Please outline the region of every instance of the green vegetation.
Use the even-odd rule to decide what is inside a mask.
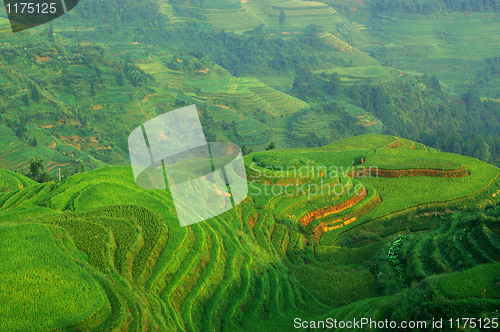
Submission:
[[[14,190],[21,188],[27,187],[36,183],[34,181],[19,174],[4,170],[0,170],[0,174],[1,174],[0,178],[2,191],[3,192]]]
[[[129,8],[129,1],[121,0],[119,4],[87,2],[54,24],[52,35],[43,27],[35,28],[33,34],[1,34],[1,57],[8,65],[0,70],[2,93],[0,134],[2,138],[0,166],[9,170],[28,169],[27,160],[30,156],[42,157],[48,174],[71,174],[108,165],[125,165],[127,158],[126,133],[152,117],[183,105],[194,103],[206,111],[203,124],[210,139],[231,141],[251,148],[255,151],[264,150],[272,140],[279,149],[321,146],[354,135],[382,132],[415,140],[444,151],[468,155],[486,161],[495,162],[500,152],[497,120],[498,102],[484,97],[473,89],[469,92],[464,80],[472,78],[488,91],[487,96],[494,98],[495,59],[484,61],[484,51],[467,58],[469,69],[448,68],[465,55],[462,44],[480,43],[475,37],[493,22],[478,16],[462,17],[450,14],[455,20],[450,28],[448,17],[432,17],[425,20],[395,17],[384,8],[364,6],[342,18],[337,11],[342,5],[307,1],[270,2],[256,1],[242,3],[238,1],[222,2],[193,1],[188,5],[174,1],[146,2],[138,10],[149,18],[143,21],[137,13],[120,12],[119,8]],[[348,19],[362,20],[368,10],[375,14],[377,29],[371,30]],[[438,69],[429,70],[438,65],[454,75],[452,81],[460,82],[455,88]],[[283,11],[286,23],[281,24],[279,17]],[[455,76],[466,73],[473,75],[460,79]],[[2,25],[8,33],[7,20],[2,20]],[[486,44],[471,48],[491,49]],[[19,43],[24,43],[28,51],[21,50]],[[413,66],[416,55],[419,59],[417,67]],[[427,62],[421,57],[428,51]],[[431,8],[445,8],[441,3]]]
[[[272,2],[258,1],[248,2],[245,6],[249,12],[257,17],[269,27],[274,27],[283,26],[283,28],[304,27],[310,24],[316,24],[324,26],[326,28],[333,28],[337,24],[341,22],[341,19],[336,11],[328,5],[320,2],[295,0],[283,2],[273,1]],[[279,17],[283,9],[286,19],[283,25],[279,25]]]
[[[298,178],[306,184],[318,184],[321,178],[331,185],[342,183],[345,188],[360,183],[366,186],[366,197],[356,202],[346,193],[340,195],[300,193],[291,197],[284,193],[271,195],[251,193],[237,208],[204,222],[180,228],[169,191],[148,191],[136,186],[129,167],[108,167],[71,176],[63,181],[38,184],[18,174],[4,171],[1,176],[11,189],[0,195],[0,233],[9,238],[0,253],[14,251],[27,267],[42,263],[45,273],[52,276],[60,268],[77,269],[80,273],[37,281],[40,288],[49,287],[52,292],[44,294],[53,302],[68,284],[75,296],[86,296],[85,300],[76,299],[65,309],[52,311],[43,325],[35,325],[39,330],[76,328],[93,330],[134,329],[190,330],[197,331],[215,328],[222,331],[268,329],[271,325],[275,331],[290,331],[295,316],[312,321],[331,316],[349,318],[365,308],[369,317],[387,318],[418,317],[415,313],[387,310],[401,301],[401,292],[418,295],[420,289],[428,287],[433,294],[449,296],[445,303],[461,313],[472,309],[456,307],[454,301],[476,297],[472,292],[461,292],[452,286],[463,277],[470,281],[471,287],[483,289],[483,306],[472,308],[474,315],[490,314],[498,303],[494,262],[500,258],[499,209],[490,207],[482,217],[471,209],[458,212],[441,220],[432,214],[432,205],[440,200],[443,208],[461,203],[473,206],[478,203],[494,207],[500,187],[497,168],[468,157],[412,149],[412,142],[389,136],[366,135],[353,138],[320,148],[284,150],[276,149],[259,152],[244,157],[251,177],[267,167],[277,181],[281,165],[297,167],[311,166],[307,178],[304,174]],[[336,176],[312,177],[323,166],[335,164],[347,168],[360,158],[380,155],[391,156],[390,164],[420,167],[429,159],[437,166],[465,165],[471,175],[454,179],[423,177],[425,186],[400,201],[395,199],[413,178],[388,179],[378,178],[351,179],[340,172]],[[24,321],[9,314],[12,319],[5,321],[8,326],[32,326],[34,319]],[[4,260],[3,274],[13,275],[11,260]],[[400,213],[411,210],[416,203],[422,211],[420,216]],[[250,192],[256,186],[264,190],[265,183],[250,182]],[[24,278],[15,278],[11,283],[22,288]],[[456,181],[454,191],[449,183],[444,185],[438,181]],[[65,279],[53,287],[46,283]],[[478,281],[476,274],[484,274],[489,276]],[[424,301],[420,306],[429,310],[429,303]],[[260,166],[250,167],[251,162],[260,162]],[[47,257],[57,263],[48,262],[40,257]],[[434,195],[422,195],[424,189]],[[58,314],[72,320],[60,320]],[[294,180],[293,174],[283,180]]]
[[[389,146],[398,141],[396,137],[384,135],[362,135],[364,136],[359,136],[348,138],[344,140],[338,142],[332,143],[324,147],[325,148],[331,150],[346,151],[350,150],[365,149],[372,149],[381,148]]]
[[[341,320],[363,317],[378,320],[426,320],[465,317],[498,317],[500,282],[497,265],[500,260],[500,168],[500,110],[498,36],[499,1],[392,0],[388,1],[173,0],[117,1],[86,0],[67,14],[48,24],[12,35],[8,20],[0,18],[0,263],[0,331],[291,331],[296,317],[315,322],[331,317]],[[198,224],[180,228],[170,190],[144,190],[136,185],[129,165],[128,136],[133,129],[161,114],[190,104],[196,104],[207,141],[231,141],[242,147],[249,183],[249,196],[234,209]],[[351,175],[373,167],[381,169],[381,177]],[[307,330],[324,331],[318,325]]]
[[[436,286],[443,295],[453,298],[488,297],[489,298],[500,298],[500,292],[499,288],[496,284],[500,278],[498,270],[497,262],[493,262],[495,263],[483,264],[462,272],[459,272],[437,278],[430,279],[430,282]]]
[[[421,169],[444,170],[456,170],[461,169],[463,165],[457,162],[451,160],[430,158],[427,157],[428,153],[423,152],[415,152],[408,156],[399,155],[398,153],[387,153],[384,151],[379,150],[379,154],[373,154],[366,158],[366,167],[375,166],[381,169],[393,169],[397,170],[404,169]]]
[[[0,250],[1,264],[0,275],[2,282],[0,287],[1,301],[0,308],[4,317],[0,323],[0,328],[5,331],[23,330],[38,331],[45,331],[54,329],[74,327],[87,328],[84,324],[94,315],[94,319],[102,319],[109,310],[105,292],[86,266],[77,264],[75,259],[81,255],[72,244],[72,240],[66,236],[63,228],[50,227],[39,224],[22,224],[11,226],[0,225]],[[89,323],[88,328],[96,328],[95,324]],[[50,306],[43,306],[42,303],[50,303]]]
[[[411,235],[409,235],[398,239],[391,243],[391,245],[388,250],[387,257],[389,261],[393,266],[396,272],[397,276],[397,281],[401,288],[407,288],[407,282],[406,277],[404,271],[404,266],[401,261],[399,257],[399,252],[400,248],[407,240],[411,238]]]

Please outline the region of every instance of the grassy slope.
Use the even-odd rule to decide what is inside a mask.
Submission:
[[[269,27],[279,27],[279,13],[283,9],[287,18],[286,18],[284,28],[300,27],[304,27],[310,24],[317,24],[322,25],[327,29],[333,29],[341,20],[339,14],[328,5],[318,2],[293,1],[285,2],[274,1],[270,2],[260,1],[254,1],[244,4],[247,9],[261,20]]]
[[[36,181],[30,179],[20,174],[1,169],[0,170],[0,186],[2,189],[2,191],[8,191],[26,187],[36,184]]]
[[[110,167],[87,173],[78,174],[59,184],[32,185],[20,190],[16,187],[0,196],[0,222],[18,222],[41,223],[49,227],[62,227],[83,254],[77,257],[78,262],[90,270],[106,293],[111,308],[99,312],[100,318],[82,321],[80,326],[98,326],[102,330],[119,330],[127,326],[134,331],[145,327],[172,330],[259,330],[290,331],[295,317],[311,320],[323,317],[357,317],[355,312],[365,312],[367,317],[389,317],[386,309],[400,299],[396,293],[384,294],[377,286],[380,282],[390,289],[390,282],[376,275],[364,264],[373,260],[375,254],[383,255],[384,240],[378,240],[368,247],[353,248],[333,246],[320,246],[293,220],[289,222],[281,218],[286,215],[304,213],[332,203],[318,198],[310,202],[304,197],[295,198],[251,196],[236,208],[210,220],[184,228],[179,227],[169,192],[144,190],[136,186],[129,168]],[[398,141],[396,137],[368,135],[334,143],[328,147],[315,149],[279,150],[251,155],[247,159],[268,154],[279,163],[287,163],[294,159],[298,166],[309,160],[315,160],[318,165],[329,165],[333,160],[339,165],[350,166],[354,158],[368,150],[347,150],[367,144],[379,150]],[[464,157],[426,152],[434,157],[456,159],[478,173],[477,182],[464,185],[463,193],[470,194],[496,175],[486,164]],[[380,191],[383,202],[369,214],[372,219],[381,213],[378,209],[395,209],[401,195],[396,189],[394,196],[372,183],[366,183]],[[20,176],[4,171],[2,180],[10,183]],[[442,193],[444,199],[452,199],[460,193],[449,190]],[[495,247],[483,241],[482,246],[491,255],[495,255]],[[453,280],[443,279],[435,286],[440,289]],[[439,187],[432,181],[440,179],[430,178],[426,186]],[[390,276],[390,264],[381,266]],[[414,153],[411,149],[391,153]],[[469,294],[460,294],[457,298],[468,298]],[[395,179],[376,179],[383,183]],[[405,184],[398,184],[395,188],[404,188]],[[420,192],[412,198],[418,201]]]
[[[286,200],[268,200],[258,208],[257,199],[243,204],[236,212],[196,226],[191,230],[178,229],[168,194],[145,192],[136,188],[127,168],[102,170],[73,177],[64,185],[46,184],[11,192],[1,196],[0,220],[4,222],[18,222],[28,217],[39,221],[49,214],[64,214],[68,211],[84,212],[100,206],[107,208],[112,204],[137,204],[147,207],[162,217],[169,229],[168,241],[154,249],[152,241],[148,250],[139,255],[140,250],[133,246],[128,254],[113,255],[109,252],[96,250],[95,255],[87,258],[95,267],[107,266],[110,261],[135,261],[134,257],[146,257],[153,265],[152,269],[137,263],[128,276],[117,266],[108,269],[118,271],[100,277],[113,308],[100,328],[119,330],[125,326],[138,331],[142,325],[178,330],[280,330],[287,331],[291,329],[292,317],[299,316],[313,320],[323,315],[331,317],[359,317],[359,312],[371,317],[388,315],[383,309],[391,307],[399,296],[373,297],[375,277],[356,264],[349,265],[345,270],[356,270],[354,276],[346,276],[337,263],[333,268],[322,263],[333,260],[344,266],[354,249],[332,250],[331,255],[318,255],[309,238],[276,221],[280,214],[268,211],[294,211],[293,203]],[[368,179],[360,180],[378,191],[383,199],[382,203],[361,220],[360,224],[417,203],[424,206],[437,197],[441,200],[454,199],[484,187],[497,171],[469,158],[458,161],[471,168],[473,177],[456,182],[452,179]],[[71,233],[80,249],[85,250],[89,244],[84,241],[84,225],[88,223],[103,234],[92,245],[95,250],[113,242],[105,234],[114,234],[116,241],[124,247],[128,236],[139,244],[146,236],[134,234],[136,214],[131,212],[128,219],[118,213],[116,208],[110,208],[111,216],[109,220],[93,220],[104,212],[89,216],[68,215],[72,221]],[[304,159],[313,159],[324,165],[350,166],[355,158],[364,155],[366,151],[333,154],[335,150],[350,150],[379,149],[397,140],[391,137],[371,136],[335,143],[325,148],[310,150],[303,149],[293,152]],[[391,77],[376,68],[377,62],[362,53],[355,47],[353,52],[345,51],[346,59],[354,59],[356,67],[345,74],[344,80],[352,79],[362,83],[369,75],[385,81]],[[249,2],[245,9],[230,14],[243,17],[242,24],[257,24],[252,15],[267,21],[270,27],[277,25],[277,17],[263,17]],[[441,68],[444,60],[448,66],[464,65],[453,54],[443,53],[438,45],[431,49],[437,57],[426,62]],[[151,67],[152,73],[171,84],[168,88],[185,89],[179,83],[179,74]],[[290,15],[287,24],[298,26],[318,22],[318,17],[294,17]],[[136,295],[126,291],[124,284],[147,284],[153,295],[147,295],[133,285]],[[121,236],[114,224],[123,219],[127,220],[127,235]],[[332,311],[325,304],[332,304],[332,298],[336,305],[352,302],[352,304]],[[167,96],[150,97],[152,99],[173,101],[176,95],[171,93]],[[149,116],[154,116],[153,106],[140,103]],[[222,24],[218,18],[219,12],[208,18],[216,26]],[[360,261],[369,261],[374,252],[364,252]],[[112,101],[114,97],[103,94],[98,100],[102,102]],[[323,18],[329,23],[340,23],[329,14]],[[414,155],[396,150],[395,154],[407,158]],[[416,192],[402,196],[409,188],[419,188]],[[432,155],[433,159],[447,159],[445,154]],[[409,43],[412,39],[405,35],[400,42]],[[162,8],[171,15],[172,8],[167,5]],[[302,281],[313,281],[295,285],[295,278]],[[138,46],[137,56],[141,57],[142,46]],[[407,142],[401,141],[404,148],[411,149]],[[488,199],[495,201],[495,197],[488,191]],[[216,241],[203,241],[207,235]],[[58,224],[66,217],[55,217]],[[311,274],[310,264],[318,268]],[[409,60],[405,60],[410,68],[415,65]],[[416,41],[425,46],[427,39]],[[224,27],[237,31],[242,27]],[[305,209],[303,198],[298,206]],[[337,40],[332,40],[343,47],[348,47]],[[330,298],[323,297],[323,291],[328,292]],[[470,294],[462,294],[459,298],[467,298]],[[291,152],[276,151],[277,155]],[[201,252],[206,244],[208,252]],[[386,45],[403,47],[408,45]],[[343,295],[354,294],[351,298]]]
[[[414,144],[410,141],[390,136],[372,135],[365,135],[344,140],[316,149],[297,149],[260,152],[245,160],[248,167],[254,162],[260,162],[261,166],[253,165],[252,169],[259,170],[264,177],[264,167],[269,166],[275,167],[275,171],[266,170],[266,174],[275,174],[281,170],[276,168],[281,165],[287,171],[287,163],[296,163],[295,170],[303,166],[305,176],[306,165],[307,161],[318,170],[326,166],[329,175],[335,175],[349,171],[362,157],[366,157],[366,165],[359,165],[360,169],[371,166],[376,166],[382,169],[424,169],[428,168],[439,169],[460,169],[464,164],[471,175],[461,178],[407,177],[389,179],[373,177],[358,178],[354,183],[359,183],[374,188],[383,202],[366,214],[348,226],[353,227],[367,221],[387,216],[397,211],[403,211],[410,208],[421,207],[442,202],[456,202],[471,198],[475,195],[491,187],[499,177],[500,173],[498,168],[472,158],[445,153],[416,150],[412,150]],[[339,230],[327,233],[324,238],[325,243],[330,243],[345,229],[341,228]],[[384,149],[383,147],[393,146],[399,142],[401,148]],[[345,152],[340,152],[349,149],[361,149]],[[307,177],[312,177],[317,171]],[[291,168],[289,173],[294,173]]]
[[[101,315],[100,310],[107,311],[109,304],[103,289],[85,267],[77,264],[74,257],[79,255],[74,247],[69,250],[61,240],[64,230],[39,224],[23,224],[8,226],[0,225],[0,277],[2,281],[0,285],[0,309],[3,317],[0,323],[0,330],[5,331],[45,331],[52,329],[82,326],[82,322],[93,316],[97,317]]]

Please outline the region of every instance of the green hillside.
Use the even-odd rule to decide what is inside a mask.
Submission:
[[[130,0],[102,3],[96,0],[82,2],[67,15],[53,22],[53,31],[46,25],[18,34],[10,34],[8,20],[0,19],[0,56],[6,65],[0,68],[0,167],[10,170],[27,169],[29,156],[41,157],[49,174],[55,176],[61,170],[63,177],[79,171],[96,169],[108,165],[127,165],[127,134],[146,120],[187,104],[196,104],[203,112],[202,122],[209,139],[231,141],[255,151],[263,151],[272,141],[278,148],[298,148],[322,146],[350,136],[368,133],[383,133],[405,137],[445,151],[468,155],[493,163],[499,157],[498,101],[485,96],[495,96],[495,61],[485,59],[494,56],[495,24],[493,15],[467,15],[451,13],[447,16],[398,16],[387,11],[379,13],[376,7],[355,2],[273,1],[192,1],[185,3],[174,0],[145,1],[133,11]],[[480,86],[488,86],[488,94],[474,93],[462,95],[473,76]],[[334,102],[341,108],[329,113],[323,110]],[[285,18],[281,25],[279,17],[283,11]],[[472,133],[483,133],[477,139]]]
[[[500,169],[468,157],[413,149],[413,142],[390,136],[368,135],[353,138],[320,148],[265,151],[245,156],[249,182],[249,196],[239,206],[215,218],[186,227],[180,227],[169,190],[150,191],[137,187],[129,167],[107,167],[73,176],[62,182],[37,184],[15,173],[2,171],[0,180],[8,186],[0,196],[0,236],[6,239],[0,247],[0,255],[9,255],[10,260],[3,260],[2,280],[8,280],[20,291],[28,286],[30,294],[39,294],[57,306],[38,308],[36,302],[18,311],[21,301],[7,296],[0,307],[7,316],[2,321],[2,330],[30,329],[40,331],[63,329],[99,331],[146,330],[196,331],[291,331],[297,316],[305,321],[355,318],[360,314],[375,319],[432,319],[427,316],[442,305],[454,309],[448,312],[439,309],[444,318],[467,313],[480,317],[493,317],[500,302],[498,264],[500,257],[500,210],[495,205],[500,197]],[[464,166],[470,174],[457,178],[417,174],[397,178],[348,176],[354,167],[375,166],[380,161],[380,170],[422,169],[426,166],[449,172]],[[317,184],[345,187],[342,193],[313,193],[310,189]],[[420,299],[416,311],[401,308],[395,311],[388,309],[399,306],[404,297]],[[463,278],[470,284],[466,291],[456,283]],[[400,260],[393,260],[393,252],[399,253]],[[286,187],[292,195],[277,191]],[[487,271],[488,278],[475,279]],[[464,300],[471,304],[467,308],[460,305]],[[302,193],[297,183],[308,189]],[[32,271],[36,265],[37,274],[21,272]],[[43,316],[43,325],[36,322]],[[431,296],[440,300],[430,302]]]
[[[432,72],[446,85],[455,90],[460,86],[468,85],[482,66],[485,59],[496,57],[498,53],[498,45],[495,41],[498,28],[498,6],[489,6],[490,2],[474,1],[469,9],[465,1],[460,0],[451,2],[428,0],[425,12],[422,6],[413,11],[410,6],[401,6],[393,2],[378,2],[374,0],[360,1],[343,1],[341,6],[348,10],[343,11],[352,23],[346,27],[355,40],[351,43],[361,51],[394,68],[402,69],[406,74],[419,75]]]
[[[0,68],[0,84],[3,97],[0,101],[0,135],[3,139],[0,145],[0,166],[8,170],[27,169],[29,156],[43,157],[45,170],[55,176],[60,169],[64,176],[83,170],[95,169],[106,165],[125,165],[127,158],[127,133],[145,121],[187,103],[194,104],[207,111],[202,120],[210,139],[231,141],[262,151],[272,140],[280,147],[308,147],[303,138],[315,132],[324,138],[322,145],[344,137],[355,131],[350,129],[332,136],[328,133],[329,127],[316,131],[316,126],[325,124],[325,120],[314,116],[314,109],[305,101],[271,87],[254,77],[237,77],[205,55],[187,55],[141,42],[119,41],[97,45],[86,41],[96,29],[87,29],[72,33],[57,28],[52,40],[46,36],[47,31],[37,27],[33,35],[27,32],[13,36],[7,33],[0,35],[2,44],[1,55],[10,65]],[[372,115],[346,103],[346,112],[359,117],[358,126],[369,126],[375,123]],[[302,116],[309,120],[298,132],[299,137],[291,136],[293,121],[301,121]],[[23,42],[29,47],[26,53],[18,45]],[[381,122],[369,130],[380,132]],[[225,10],[215,6],[211,11]],[[61,27],[69,23],[63,19]]]
[[[81,0],[73,10],[48,23],[14,34],[6,17],[0,17],[0,332],[37,331],[155,331],[190,332],[345,331],[343,326],[330,326],[329,322],[366,319],[397,324],[383,331],[409,331],[398,323],[411,320],[421,324],[412,331],[493,331],[500,316],[500,111],[498,39],[500,0],[341,0],[115,0]],[[130,165],[128,135],[147,121],[167,112],[195,104],[207,142],[232,142],[241,147],[248,184],[248,195],[239,205],[216,217],[181,228],[170,190],[146,190],[136,185]],[[217,193],[207,201],[188,202],[202,206],[225,207],[232,198],[207,185]],[[484,327],[455,326],[458,317],[480,319]],[[376,331],[369,326],[354,326],[353,331]],[[184,192],[188,196],[200,188],[194,185]],[[443,327],[432,326],[432,322],[442,317]]]
[[[285,27],[304,27],[312,23],[322,25],[331,29],[341,22],[341,19],[336,11],[328,5],[321,2],[305,1],[287,1],[283,2],[277,1],[248,1],[245,6],[247,10],[256,16],[268,26],[273,27],[278,27],[279,21],[279,16],[282,9],[286,16]]]
[[[88,327],[95,329],[98,325],[93,321],[104,319],[109,312],[109,304],[106,294],[97,281],[92,276],[88,268],[78,265],[74,256],[81,257],[81,253],[74,247],[71,238],[67,237],[64,228],[56,227],[34,223],[29,224],[7,225],[0,225],[0,236],[2,240],[0,248],[2,285],[0,286],[2,297],[2,303],[0,307],[4,315],[0,327],[4,331],[44,331],[62,328],[68,328],[86,323]],[[51,307],[42,309],[41,303],[51,303]]]

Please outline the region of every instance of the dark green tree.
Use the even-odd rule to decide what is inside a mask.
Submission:
[[[38,146],[38,142],[36,138],[37,137],[34,137],[31,142],[30,144],[34,147],[37,147]]]
[[[410,0],[406,5],[407,6],[407,10],[409,14],[413,14],[417,12],[417,8],[416,7],[415,2],[414,2]]]
[[[38,180],[39,183],[42,183],[51,181],[51,177],[50,176],[47,172],[43,171],[40,175],[39,179]]]
[[[49,26],[47,34],[47,36],[50,42],[53,43],[54,41],[54,28],[52,23],[50,23]]]
[[[496,12],[500,11],[500,0],[492,0],[492,6],[495,12],[496,10]]]
[[[30,178],[40,183],[50,181],[50,175],[46,172],[44,171],[43,160],[41,157],[31,157],[29,160],[29,167],[28,172],[26,175]]]
[[[24,139],[24,136],[27,130],[25,126],[23,125],[21,125],[17,127],[15,131],[16,136],[20,139]]]
[[[471,6],[474,11],[476,12],[480,12],[484,10],[483,1],[484,0],[472,0],[471,2]]]
[[[441,92],[441,85],[439,81],[436,76],[437,75],[432,75],[429,79],[429,86],[437,91]]]
[[[32,85],[31,88],[31,96],[33,100],[36,104],[37,103],[40,101],[41,97],[41,95],[38,89],[35,85]]]
[[[292,89],[294,90],[292,94],[300,98],[314,98],[318,97],[321,93],[317,87],[315,82],[313,79],[313,75],[311,71],[308,67],[302,66],[298,66],[296,72],[293,84],[292,85]]]
[[[491,157],[490,149],[488,145],[485,141],[481,141],[479,144],[478,159],[482,160],[487,162],[490,161]]]
[[[123,86],[125,83],[125,78],[122,72],[121,71],[116,74],[117,83],[119,86]]]
[[[463,3],[463,11],[466,12],[471,12],[472,10],[472,6],[471,8],[470,2],[469,0],[465,0]]]
[[[282,26],[285,24],[286,19],[286,15],[283,9],[282,9],[279,16],[279,25]]]
[[[266,150],[270,150],[275,149],[275,142],[273,141],[272,140],[266,148]]]
[[[359,107],[360,105],[361,107],[361,101],[362,97],[360,89],[357,83],[355,83],[352,87],[349,92],[350,96],[353,101],[353,104]]]
[[[252,153],[255,151],[251,148],[246,147],[248,146],[243,145],[241,148],[242,154],[244,156]]]
[[[22,98],[23,101],[26,106],[28,107],[30,106],[30,102],[29,99],[28,94],[24,94]]]
[[[484,0],[483,5],[484,5],[484,9],[487,11],[489,11],[493,8],[491,8],[491,4],[490,0]]]
[[[341,81],[340,77],[338,73],[334,73],[331,77],[329,85],[329,89],[331,94],[334,95],[336,95],[340,93],[342,89],[341,85]]]
[[[319,36],[318,37],[319,31],[319,26],[315,24],[311,24],[306,27],[305,31],[304,36],[302,39],[303,43],[312,47],[319,47],[321,43]]]
[[[313,77],[311,70],[308,67],[304,66],[298,66],[296,72],[296,73],[292,87],[294,89],[300,89],[310,81]]]

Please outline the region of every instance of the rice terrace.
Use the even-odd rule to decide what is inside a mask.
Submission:
[[[257,330],[270,323],[276,331],[292,317],[299,316],[315,319],[330,315],[345,317],[364,307],[375,309],[370,304],[375,300],[388,307],[401,300],[398,294],[380,294],[380,289],[397,291],[401,285],[390,283],[396,274],[383,250],[399,232],[410,229],[415,234],[405,247],[408,254],[404,286],[428,277],[434,292],[457,279],[441,278],[449,275],[479,273],[498,258],[496,229],[494,218],[496,209],[488,210],[488,215],[462,219],[458,213],[448,220],[439,216],[446,210],[467,204],[472,206],[494,203],[500,196],[493,197],[500,189],[498,169],[473,159],[426,151],[386,147],[399,139],[386,136],[360,137],[317,149],[277,150],[248,156],[247,162],[258,159],[263,167],[289,160],[310,160],[317,168],[330,162],[345,167],[363,156],[368,164],[377,154],[390,156],[383,169],[418,169],[425,167],[445,171],[465,167],[470,174],[462,177],[404,176],[393,178],[349,178],[346,173],[337,175],[345,185],[361,182],[367,193],[358,203],[335,209],[351,198],[347,197],[316,196],[309,200],[302,194],[287,200],[285,195],[267,197],[250,195],[240,207],[209,222],[179,229],[174,217],[175,212],[168,193],[144,191],[136,187],[126,167],[112,167],[72,176],[62,184],[38,184],[7,171],[2,172],[2,181],[9,190],[1,196],[2,239],[2,254],[7,255],[18,237],[41,238],[37,250],[23,245],[16,252],[19,266],[45,278],[33,285],[28,275],[22,277],[6,262],[1,272],[8,278],[14,273],[20,278],[11,279],[17,290],[29,289],[30,294],[38,292],[66,309],[43,314],[46,325],[32,325],[40,316],[20,316],[24,302],[2,307],[2,312],[12,312],[14,320],[2,320],[2,330],[59,328],[104,329],[115,327],[133,329],[143,328],[208,330],[249,324]],[[67,278],[63,269],[78,271],[71,282],[79,284],[71,288],[75,299],[90,295],[93,300],[77,300],[83,307],[70,308],[65,306],[65,284],[52,284],[54,278]],[[42,243],[64,261],[65,268],[47,263],[36,266],[29,253],[40,250]],[[445,293],[452,296],[444,303],[451,304],[474,295],[446,288]],[[337,242],[356,243],[355,226],[362,227],[363,246],[336,246]],[[427,258],[411,255],[422,245],[428,246]],[[369,262],[378,263],[375,271],[389,274],[378,280],[374,277]],[[473,227],[467,233],[457,226],[465,223]],[[486,278],[473,287],[490,287]],[[364,141],[372,143],[369,149],[351,149],[364,146]],[[330,287],[325,289],[325,281],[334,279]],[[493,296],[500,295],[499,290],[491,287]],[[491,307],[495,306],[498,300],[491,299]],[[406,191],[404,200],[397,194]],[[255,181],[255,187],[266,185]],[[70,315],[74,321],[62,319]],[[221,313],[216,307],[227,308]]]
[[[26,2],[26,12],[8,12],[23,6],[18,0],[6,0],[0,11],[0,332],[114,331],[221,332],[360,331],[497,331],[500,323],[500,62],[500,0],[436,0],[166,0],[66,1],[49,15]],[[205,208],[223,212],[187,225],[181,222],[180,201],[198,218]],[[150,121],[190,108],[192,117],[164,123]],[[224,152],[234,158],[226,164],[217,159],[217,143],[232,143]],[[239,201],[235,181],[242,179],[246,194]],[[141,148],[139,174],[133,160]],[[134,133],[142,134],[140,144],[132,139]]]

